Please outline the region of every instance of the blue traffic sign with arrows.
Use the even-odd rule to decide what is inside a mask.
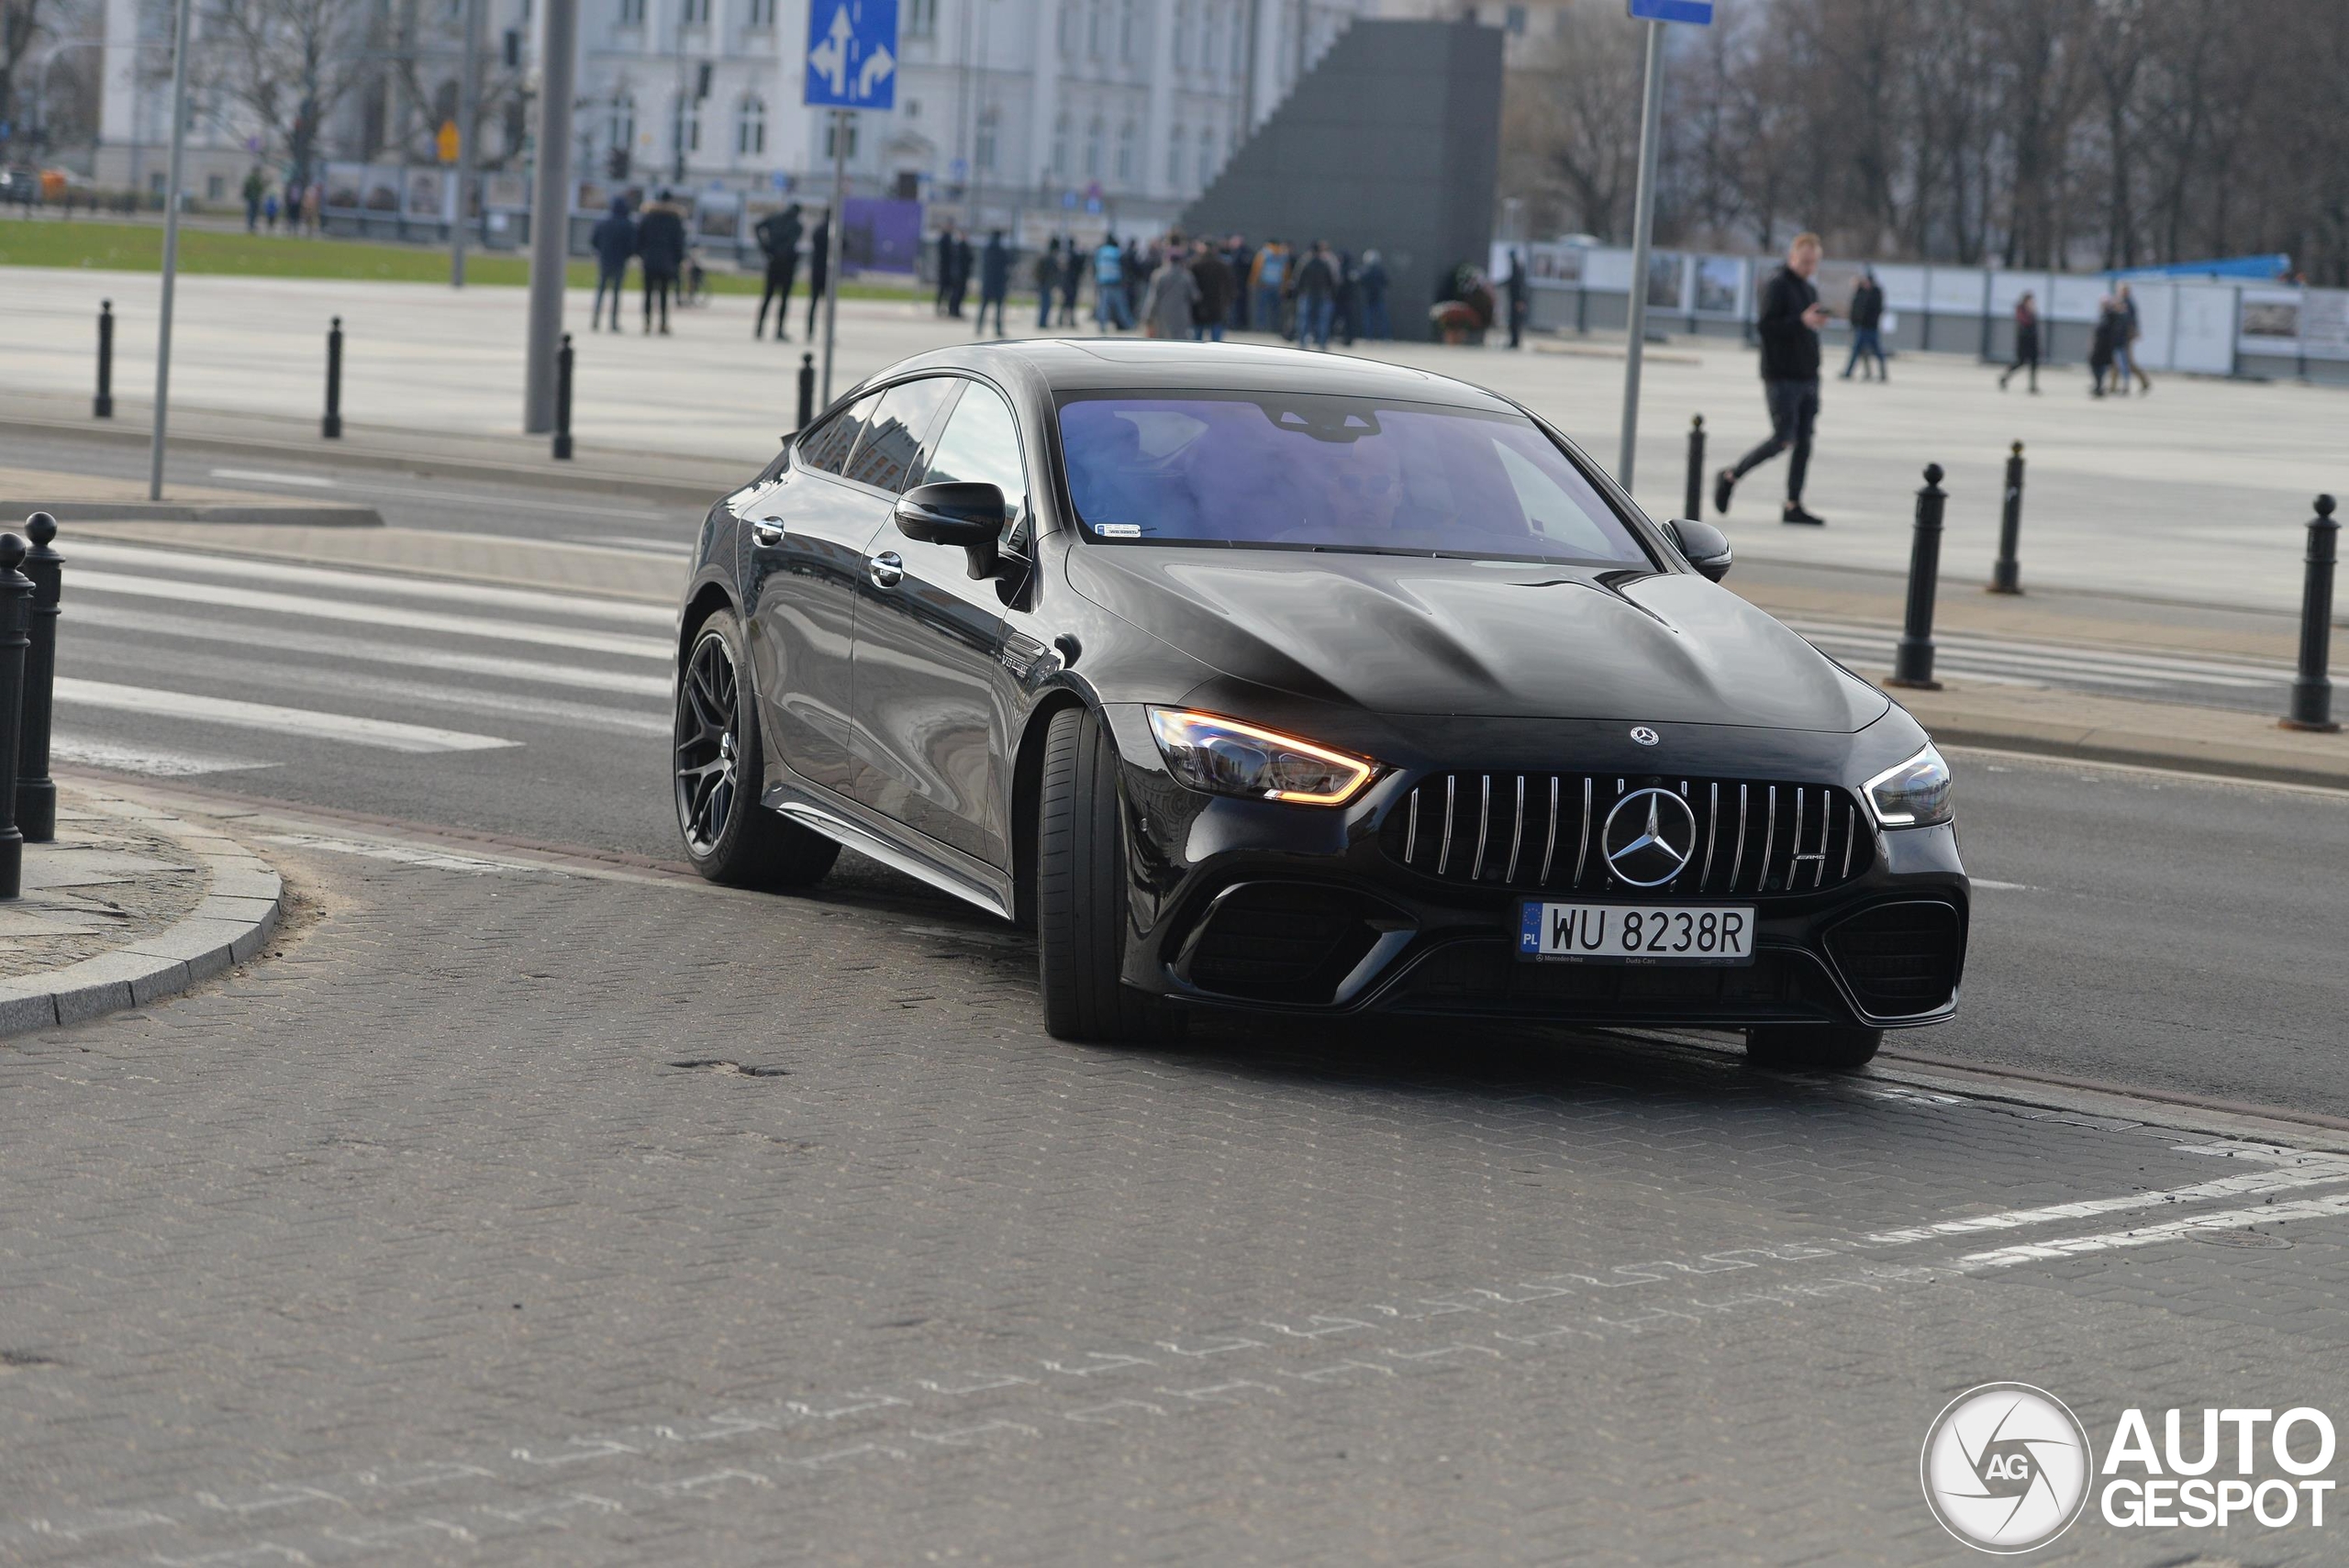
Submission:
[[[1629,0],[1630,16],[1634,19],[1702,26],[1710,25],[1714,19],[1714,0]]]
[[[897,0],[811,0],[804,102],[809,106],[888,111],[894,108],[897,39]]]

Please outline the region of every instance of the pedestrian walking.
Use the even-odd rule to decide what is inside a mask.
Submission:
[[[262,199],[267,188],[266,179],[259,166],[254,166],[242,183],[242,195],[245,210],[248,233],[257,232]]]
[[[262,206],[266,226],[270,232],[274,233],[277,226],[280,211],[280,199],[278,194],[273,190],[264,196]]]
[[[1221,342],[1236,290],[1234,276],[1227,261],[1209,241],[1200,240],[1188,265],[1199,290],[1192,335],[1195,339]]]
[[[1121,252],[1121,284],[1124,297],[1125,319],[1130,326],[1139,321],[1141,296],[1148,280],[1148,267],[1138,238],[1130,236]]]
[[[1012,257],[1003,229],[991,230],[980,260],[980,298],[974,331],[984,334],[989,306],[995,311],[996,335],[999,338],[1008,336],[1004,319],[1005,306],[1009,288]]]
[[[1393,337],[1386,294],[1390,285],[1389,274],[1379,251],[1374,248],[1364,251],[1362,269],[1358,283],[1364,315],[1364,335],[1373,340],[1386,340]]]
[[[1124,252],[1111,233],[1093,253],[1093,269],[1096,293],[1095,312],[1097,333],[1107,333],[1113,325],[1121,332],[1131,327],[1124,280]]]
[[[1074,237],[1070,237],[1064,249],[1060,270],[1060,298],[1058,324],[1061,328],[1074,329],[1076,325],[1076,306],[1085,269]]]
[[[790,296],[795,283],[803,228],[799,204],[795,202],[762,219],[752,231],[765,259],[764,284],[754,329],[754,341],[763,334],[769,302],[775,304],[775,341],[788,341],[787,324]]]
[[[597,261],[598,276],[590,331],[603,327],[607,292],[609,299],[609,330],[621,331],[620,316],[628,262],[637,251],[636,227],[624,196],[612,197],[607,214],[591,230],[590,242]]]
[[[2041,357],[2038,317],[2033,294],[2025,290],[2014,306],[2014,360],[2000,375],[1998,385],[2003,392],[2018,370],[2028,369],[2028,392],[2032,395],[2038,395],[2037,378]]]
[[[2122,317],[2121,330],[2116,349],[2117,384],[2120,395],[2127,395],[2132,375],[2143,395],[2153,390],[2151,380],[2143,372],[2136,348],[2142,330],[2138,310],[2129,284],[2124,283],[2117,286],[2116,296]]]
[[[962,318],[974,269],[974,253],[966,232],[956,230],[953,241],[953,283],[948,304],[948,315],[954,319]]]
[[[1828,317],[1811,282],[1821,258],[1821,243],[1815,234],[1805,232],[1792,241],[1784,265],[1765,287],[1756,327],[1761,341],[1760,365],[1773,434],[1746,454],[1733,468],[1720,470],[1715,476],[1713,501],[1716,513],[1727,514],[1735,484],[1753,468],[1791,450],[1782,523],[1821,526],[1824,520],[1805,509],[1801,503],[1820,404],[1820,329]]]
[[[2090,396],[2102,399],[2107,394],[2106,382],[2114,370],[2116,358],[2126,329],[2125,318],[2115,297],[2107,295],[2100,302],[2088,361],[2092,375]]]
[[[1331,327],[1338,279],[1335,261],[1324,241],[1316,239],[1296,270],[1297,345],[1327,351]]]
[[[1521,252],[1514,250],[1510,252],[1510,266],[1505,283],[1510,349],[1521,348],[1523,332],[1529,312],[1529,284]]]
[[[1039,300],[1037,328],[1041,331],[1049,330],[1052,325],[1052,308],[1063,261],[1062,239],[1055,235],[1033,265],[1033,279]]]
[[[685,257],[686,239],[684,219],[664,188],[640,211],[637,227],[637,251],[642,274],[643,333],[654,333],[656,299],[658,304],[658,332],[669,335],[671,303]]]
[[[1245,330],[1248,325],[1248,303],[1254,253],[1241,234],[1234,233],[1228,238],[1221,255],[1232,277],[1232,293],[1227,321],[1233,330]]]
[[[1255,330],[1276,333],[1280,330],[1282,297],[1289,257],[1285,242],[1274,238],[1256,254],[1250,276],[1250,324]]]
[[[1190,340],[1193,335],[1200,293],[1197,280],[1172,249],[1149,280],[1143,304],[1141,317],[1147,336],[1172,340]]]
[[[1889,380],[1880,334],[1885,300],[1884,292],[1870,267],[1864,273],[1854,289],[1848,317],[1854,331],[1854,346],[1841,379],[1851,379],[1855,366],[1865,372],[1872,357],[1873,374],[1864,373],[1864,379]]]
[[[947,312],[948,301],[952,291],[952,278],[954,262],[953,228],[950,225],[941,227],[935,239],[933,264],[936,283],[933,314],[943,317]]]
[[[828,208],[811,236],[808,252],[809,292],[805,335],[811,340],[815,338],[818,310],[829,285],[829,268],[831,253],[831,216]]]

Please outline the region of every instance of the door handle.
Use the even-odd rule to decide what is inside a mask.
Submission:
[[[886,551],[872,557],[867,564],[872,582],[884,588],[893,587],[902,581],[904,574],[902,559],[896,551]]]
[[[778,548],[784,543],[785,527],[779,518],[763,518],[752,523],[752,540],[754,547],[768,549]]]

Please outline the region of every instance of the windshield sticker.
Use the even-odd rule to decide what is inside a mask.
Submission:
[[[1142,530],[1139,525],[1104,522],[1095,525],[1097,533],[1102,537],[1116,538],[1140,538]]]

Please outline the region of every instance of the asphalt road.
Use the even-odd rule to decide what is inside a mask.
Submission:
[[[667,613],[660,608],[111,546],[81,550],[62,633],[61,668],[75,682],[59,702],[64,757],[81,764],[179,777],[204,787],[433,825],[655,857],[675,856],[665,773]],[[1983,880],[1960,1021],[1896,1043],[1931,1055],[2349,1118],[2337,1020],[2349,1009],[2349,976],[2339,963],[2339,868],[2349,864],[2349,797],[2024,759],[1960,755],[1961,824],[1968,864]],[[650,503],[315,466],[183,459],[212,482],[258,486],[257,473],[335,481],[337,494],[379,505],[390,524],[620,545],[674,562],[693,524]],[[915,891],[880,868],[850,862],[841,875],[871,893]],[[117,469],[133,461],[122,449],[90,443],[72,458]],[[409,728],[362,734],[375,720]],[[215,705],[191,715],[184,695]]]

